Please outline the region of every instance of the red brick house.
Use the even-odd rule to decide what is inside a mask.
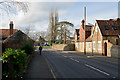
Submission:
[[[13,34],[18,31],[17,29],[13,29],[13,21],[11,21],[9,25],[10,25],[10,29],[0,29],[0,35],[2,38],[2,40],[4,40],[9,36]]]
[[[91,30],[92,26],[90,25],[85,25],[86,29],[85,31],[84,28],[84,23],[85,23],[83,19],[81,22],[81,27],[79,31],[79,35],[78,38],[79,38],[75,44],[76,46],[76,50],[81,51],[79,52],[84,52],[84,39],[87,39],[91,34]],[[84,36],[84,34],[85,34],[85,35]]]

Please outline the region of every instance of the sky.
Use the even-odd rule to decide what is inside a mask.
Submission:
[[[58,11],[59,21],[66,21],[70,22],[74,24],[74,28],[71,31],[73,32],[75,28],[79,29],[81,24],[81,20],[84,19],[84,7],[86,7],[86,21],[87,19],[86,23],[90,23],[94,25],[95,24],[95,20],[103,20],[114,19],[118,17],[118,2],[86,2],[78,2],[75,0],[77,2],[72,2],[74,1],[72,0],[68,2],[61,2],[57,1],[51,2],[29,2],[29,9],[27,13],[22,13],[24,12],[20,11],[17,13],[13,9],[12,14],[5,14],[5,11],[1,10],[0,11],[4,11],[0,14],[1,19],[0,28],[4,29],[9,28],[9,21],[13,21],[14,23],[14,28],[22,30],[26,27],[32,26],[31,27],[32,31],[34,32],[47,31],[47,30],[49,23],[49,16],[51,9],[55,10],[56,8]]]

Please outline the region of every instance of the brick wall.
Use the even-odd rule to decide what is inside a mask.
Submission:
[[[84,33],[85,33],[82,27],[82,25],[79,33],[80,35],[79,41],[84,41]]]
[[[52,47],[53,49],[58,50],[70,51],[74,51],[75,49],[75,44],[54,44]]]
[[[110,50],[111,52],[111,57],[120,58],[120,46],[116,45],[117,46],[112,46]]]
[[[91,53],[92,51],[92,42],[86,42],[86,51],[87,53]]]

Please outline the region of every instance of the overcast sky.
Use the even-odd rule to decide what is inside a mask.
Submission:
[[[8,25],[10,20],[14,21],[14,28],[22,30],[25,27],[31,25],[33,31],[46,31],[48,27],[49,21],[49,16],[51,9],[58,9],[59,21],[68,21],[74,24],[74,27],[73,32],[75,28],[80,28],[81,22],[81,21],[84,17],[83,13],[84,11],[84,6],[86,6],[87,10],[87,23],[90,23],[95,24],[95,20],[98,19],[96,20],[102,19],[100,20],[109,19],[113,19],[118,17],[118,2],[30,2],[29,7],[29,8],[28,12],[24,14],[23,12],[18,12],[18,14],[13,14],[6,15],[3,13],[0,14],[0,15],[2,22],[0,24],[1,27],[0,28],[9,28],[9,26]],[[14,11],[12,12],[14,13]]]

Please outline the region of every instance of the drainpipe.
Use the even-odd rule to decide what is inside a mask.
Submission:
[[[93,27],[92,31],[91,35],[92,33],[92,57],[93,55],[93,37],[94,25],[92,25],[92,29]]]

